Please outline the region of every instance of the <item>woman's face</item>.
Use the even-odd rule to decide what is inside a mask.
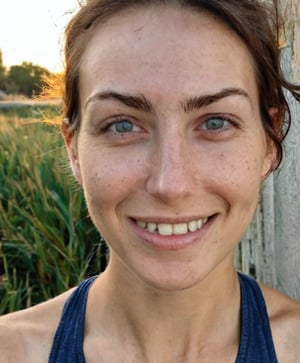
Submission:
[[[239,38],[224,25],[206,13],[174,8],[149,8],[127,9],[96,28],[82,58],[80,89],[82,115],[81,126],[76,141],[69,146],[73,169],[84,190],[90,214],[95,224],[111,248],[110,268],[122,278],[126,276],[162,289],[182,289],[197,284],[210,274],[223,274],[225,270],[232,269],[232,252],[250,222],[256,206],[261,182],[271,167],[273,156],[270,152],[259,114],[258,91],[250,54]]]

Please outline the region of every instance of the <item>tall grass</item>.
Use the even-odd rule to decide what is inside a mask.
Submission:
[[[71,176],[62,139],[58,130],[40,121],[43,112],[58,112],[54,107],[43,110],[32,108],[0,111],[0,276],[0,314],[9,312],[33,305],[51,297],[77,284],[85,277],[100,272],[105,266],[105,247],[99,235],[89,219],[82,192]]]

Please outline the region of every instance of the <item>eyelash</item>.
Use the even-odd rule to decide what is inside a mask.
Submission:
[[[206,132],[213,134],[218,134],[224,132],[225,132],[232,127],[236,127],[238,126],[236,121],[226,115],[218,114],[213,114],[215,115],[210,115],[206,116],[200,127],[200,129]],[[226,125],[220,128],[212,129],[208,129],[203,127],[211,120],[221,120],[223,123],[223,125],[226,124]]]
[[[196,128],[203,132],[210,137],[218,136],[220,134],[226,132],[235,127],[236,128],[238,127],[238,123],[227,115],[219,114],[214,114],[210,115],[207,115],[201,123],[202,124]],[[138,126],[136,122],[129,117],[123,116],[116,116],[113,120],[109,120],[101,129],[101,133],[110,133],[122,137],[126,135],[128,137],[138,133],[142,132],[142,128]],[[223,123],[220,128],[208,129],[205,125],[212,120],[219,120]],[[127,131],[126,132],[125,128],[123,132],[114,129],[112,129],[123,122],[131,125],[132,129]]]
[[[132,120],[128,117],[117,116],[112,120],[108,122],[102,127],[101,131],[104,132],[110,132],[119,135],[127,134],[131,134],[133,132],[139,132],[133,128],[139,128],[139,131],[142,129]],[[113,127],[119,125],[117,124],[121,124],[123,122],[127,122],[127,123],[132,125],[132,130],[121,132],[116,130],[112,130]]]

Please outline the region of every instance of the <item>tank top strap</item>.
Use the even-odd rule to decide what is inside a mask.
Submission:
[[[238,273],[241,291],[241,323],[240,344],[236,363],[278,363],[273,342],[266,305],[260,288],[257,282],[253,279],[246,275]],[[89,290],[97,275],[82,282],[72,293],[65,304],[62,314],[53,342],[53,344],[48,363],[85,363],[83,350],[84,332],[84,326],[86,305]]]
[[[54,337],[53,343],[49,358],[48,363],[85,363],[83,350],[84,330],[84,325],[86,308],[88,293],[91,286],[97,277],[96,275],[90,278],[81,282],[69,297],[64,306],[62,313],[61,319]]]
[[[252,278],[242,273],[238,273],[240,283],[241,295],[241,322],[240,345],[236,363],[278,363],[276,356],[269,320],[266,304],[261,290],[257,282]]]

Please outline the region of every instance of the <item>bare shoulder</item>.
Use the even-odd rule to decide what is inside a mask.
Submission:
[[[38,362],[40,363],[47,362],[53,339],[61,314],[65,302],[72,290],[48,301],[27,309],[0,317],[0,349],[1,363],[33,363]]]
[[[261,284],[262,291],[264,295],[269,315],[273,338],[278,357],[279,363],[300,363],[300,302],[293,299],[282,293],[263,284]]]

